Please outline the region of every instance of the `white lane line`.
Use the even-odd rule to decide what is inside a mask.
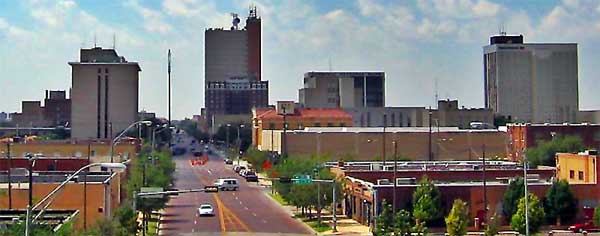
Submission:
[[[238,200],[240,199],[236,196],[235,199]]]
[[[257,217],[257,214],[256,213],[252,213],[254,217]]]
[[[243,205],[242,201],[240,201],[240,204]]]
[[[245,210],[250,210],[246,207],[244,207]]]
[[[267,221],[263,219],[262,222],[266,224],[267,222]]]
[[[196,221],[195,219],[194,224],[197,224],[197,220]]]
[[[212,175],[212,171],[209,169],[207,169],[207,172],[210,174],[208,175]]]

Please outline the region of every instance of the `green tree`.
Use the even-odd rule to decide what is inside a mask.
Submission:
[[[417,222],[427,222],[431,220],[435,220],[441,216],[441,194],[437,187],[432,183],[429,180],[427,176],[424,176],[420,181],[419,185],[413,194],[413,216]]]
[[[552,186],[547,191],[545,200],[544,201],[545,211],[547,214],[547,218],[549,222],[556,222],[557,225],[561,226],[561,223],[568,223],[574,219],[577,212],[577,200],[571,190],[568,181],[563,180],[553,182]]]
[[[485,236],[494,236],[498,234],[500,227],[501,221],[501,215],[498,215],[495,211],[487,220],[484,232]]]
[[[534,233],[538,232],[539,228],[543,223],[545,218],[545,214],[543,206],[538,197],[530,193],[528,196],[528,214],[529,232]],[[518,207],[516,213],[511,217],[510,225],[512,229],[521,233],[525,233],[525,196],[519,200]]]
[[[410,212],[406,210],[402,209],[396,213],[396,215],[394,218],[394,231],[395,235],[404,236],[410,236],[411,234],[411,227],[412,227],[411,223],[411,219]]]
[[[585,147],[580,137],[574,136],[568,136],[555,136],[552,140],[548,141],[542,141],[537,144],[536,147],[528,148],[526,152],[527,157],[532,167],[535,167],[539,165],[552,166],[556,166],[555,154],[559,152],[567,153],[571,153],[583,151]]]
[[[455,199],[451,210],[449,214],[445,219],[446,225],[446,230],[449,236],[460,236],[465,235],[467,231],[468,221],[468,209],[466,203],[460,199]]]
[[[260,151],[254,148],[249,148],[246,153],[245,152],[244,158],[247,162],[251,164],[254,169],[258,172],[262,172],[263,170],[263,166],[269,159],[269,153],[264,151]]]
[[[393,216],[392,212],[391,205],[387,203],[384,199],[382,202],[382,209],[381,213],[377,216],[376,221],[376,226],[374,231],[374,235],[377,236],[383,236],[392,235],[392,234],[394,230],[393,226],[394,226]]]
[[[594,209],[593,218],[593,222],[596,227],[600,227],[600,206],[599,206]]]
[[[502,206],[504,215],[507,219],[511,219],[512,215],[515,213],[519,199],[524,196],[524,185],[523,178],[518,177],[510,182],[504,194],[503,199]]]

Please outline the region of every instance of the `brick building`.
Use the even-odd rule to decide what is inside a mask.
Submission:
[[[540,141],[550,141],[553,137],[563,135],[570,135],[580,137],[585,147],[592,149],[596,149],[600,148],[600,124],[589,124],[585,123],[579,124],[511,124],[507,125],[509,138],[509,160],[520,160],[524,149],[536,146]]]
[[[451,162],[403,162],[399,163],[397,172],[396,201],[398,209],[408,209],[412,203],[412,195],[418,185],[419,179],[426,175],[439,189],[441,193],[443,214],[447,215],[455,199],[462,199],[468,203],[470,216],[472,220],[476,217],[482,219],[484,215],[485,198],[489,211],[502,214],[502,199],[510,180],[518,176],[523,176],[523,170],[518,164],[509,162],[487,161],[485,175],[486,185],[485,190],[483,183],[484,175],[481,161],[475,162]],[[381,212],[381,203],[384,199],[390,205],[393,201],[394,187],[392,183],[393,177],[393,165],[389,164],[381,168],[382,164],[374,162],[370,163],[363,162],[358,164],[348,163],[341,163],[331,168],[338,178],[343,178],[345,182],[343,193],[342,207],[344,214],[364,224],[372,225],[374,217]],[[600,199],[600,187],[596,178],[588,182],[572,182],[570,186],[575,196],[578,200],[578,211],[575,221],[580,222],[591,218],[589,210],[597,206]],[[563,179],[555,168],[528,169],[528,190],[542,200],[555,179]],[[580,154],[579,156],[567,155],[559,155],[560,163],[570,162],[588,158],[596,159],[594,155]],[[584,172],[584,176],[596,176],[599,166],[595,166]],[[374,169],[373,165],[379,166]]]
[[[21,113],[12,113],[11,115],[13,123],[21,127],[45,127],[66,126],[71,120],[71,100],[68,99],[65,91],[52,91],[46,90],[46,93],[43,106],[41,101],[22,101],[22,109]]]
[[[237,77],[222,81],[206,82],[206,90],[205,94],[206,106],[206,111],[210,111],[211,117],[215,117],[218,115],[225,115],[250,114],[253,107],[254,108],[263,108],[268,106],[268,81],[257,81],[253,79],[241,77]]]
[[[492,129],[483,130],[479,129],[467,130],[454,127],[435,127],[430,131],[428,127],[394,127],[386,128],[384,136],[383,128],[343,127],[311,127],[298,130],[289,130],[286,134],[287,142],[295,144],[288,146],[287,151],[291,156],[327,155],[333,160],[381,160],[385,149],[386,160],[391,160],[394,153],[394,141],[397,141],[397,153],[402,159],[419,160],[478,160],[481,156],[485,145],[486,156],[490,159],[503,159],[507,157],[508,137],[505,132]],[[280,152],[283,137],[281,130],[274,130],[264,129],[258,138],[263,139],[258,147],[260,150]]]

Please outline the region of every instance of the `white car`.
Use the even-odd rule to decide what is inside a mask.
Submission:
[[[211,204],[207,203],[200,205],[199,209],[198,207],[198,212],[199,216],[214,216],[214,210]]]

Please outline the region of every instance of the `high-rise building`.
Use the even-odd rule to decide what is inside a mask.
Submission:
[[[255,7],[251,7],[244,29],[239,27],[240,20],[236,14],[232,14],[233,20],[231,29],[211,28],[205,31],[205,116],[209,120],[215,115],[250,114],[253,107],[266,107],[268,103],[268,81],[261,81],[261,20],[258,16]]]
[[[72,68],[72,91],[71,96],[72,104],[71,115],[72,123],[71,138],[111,138],[116,135],[138,119],[139,73],[141,69],[137,62],[128,62],[123,56],[119,56],[114,49],[105,49],[97,47],[89,49],[80,49],[80,62],[69,62]]]
[[[349,108],[372,107],[385,107],[385,72],[309,72],[304,74],[304,87],[299,90],[299,102],[303,107],[310,108]]]
[[[550,123],[576,122],[578,110],[578,56],[576,43],[523,43],[523,36],[510,36],[504,35],[492,36],[489,45],[483,47],[484,57],[484,79],[485,107],[493,110],[496,115],[505,117],[515,122]]]

